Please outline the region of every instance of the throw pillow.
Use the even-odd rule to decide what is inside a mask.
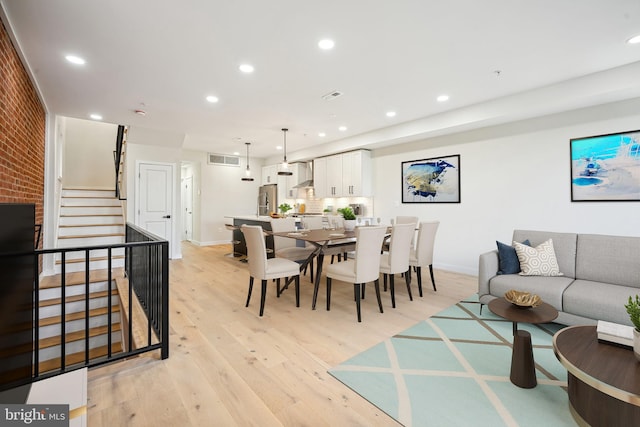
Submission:
[[[499,269],[497,273],[498,275],[507,274],[518,274],[520,271],[520,264],[514,247],[498,241],[496,241],[498,251]],[[522,243],[528,246],[531,246],[528,239]]]
[[[514,241],[513,244],[520,263],[521,271],[519,274],[525,276],[561,276],[564,274],[560,272],[553,246],[552,238],[533,248]]]

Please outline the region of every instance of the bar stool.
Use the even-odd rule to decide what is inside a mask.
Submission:
[[[241,244],[241,240],[232,240],[235,235],[234,231],[240,231],[240,227],[236,226],[232,224],[225,224],[225,228],[228,230],[232,231],[232,238],[231,242],[232,246],[232,252],[230,253],[225,254],[226,257],[230,257],[237,258],[242,257],[245,255],[234,251],[235,250],[235,246]]]

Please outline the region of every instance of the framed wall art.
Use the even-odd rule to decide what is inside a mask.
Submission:
[[[571,176],[571,202],[616,201],[640,201],[640,130],[570,139]]]
[[[460,155],[451,155],[449,156],[402,162],[402,203],[460,203]]]

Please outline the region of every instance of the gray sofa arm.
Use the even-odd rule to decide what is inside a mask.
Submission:
[[[478,295],[481,299],[482,296],[490,294],[489,283],[490,279],[496,276],[499,267],[498,254],[497,249],[489,252],[481,254],[479,258],[478,290]]]

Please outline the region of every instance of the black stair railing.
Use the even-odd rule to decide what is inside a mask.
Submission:
[[[126,200],[126,198],[122,198],[121,195],[120,182],[119,178],[120,174],[120,165],[122,157],[122,151],[125,131],[125,127],[123,125],[119,125],[117,131],[116,148],[113,153],[114,157],[115,169],[115,197],[121,200]]]
[[[34,253],[37,267],[41,256],[59,254],[61,262],[60,289],[60,342],[59,363],[54,368],[41,371],[39,349],[40,335],[40,290],[38,274],[35,275],[34,306],[34,325],[33,380],[39,380],[85,367],[94,367],[159,349],[163,360],[169,357],[169,246],[167,241],[131,224],[126,224],[126,242],[121,244],[101,245],[82,247],[46,249],[37,249]],[[107,289],[106,293],[107,305],[107,355],[92,358],[89,315],[91,307],[90,295],[91,253],[107,250]],[[128,334],[124,338],[126,345],[122,352],[112,352],[113,320],[113,252],[124,247],[125,258],[124,273],[128,280],[128,314],[127,318]],[[84,359],[67,364],[66,323],[68,312],[66,304],[68,298],[74,298],[84,303]],[[68,296],[66,263],[69,259],[68,254],[74,252],[84,252],[84,294],[81,298]],[[132,311],[135,298],[143,308],[145,314],[144,325],[133,325],[139,317],[134,318]],[[134,326],[139,330],[144,328],[147,333],[146,345],[138,343],[134,346],[132,333]]]

